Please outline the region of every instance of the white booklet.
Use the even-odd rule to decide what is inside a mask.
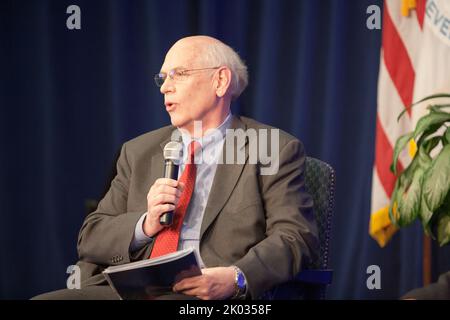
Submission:
[[[173,293],[172,288],[175,283],[185,278],[201,275],[200,261],[197,251],[193,248],[189,248],[155,258],[143,260],[117,266],[109,267],[102,272],[112,288],[123,300],[151,300],[163,295]]]

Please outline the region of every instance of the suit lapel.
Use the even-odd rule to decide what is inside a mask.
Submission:
[[[245,155],[245,160],[243,164],[218,164],[205,210],[200,232],[200,240],[208,228],[212,223],[225,205],[236,185],[244,167],[248,157],[248,152]],[[246,130],[246,125],[237,117],[233,116],[232,123],[229,129],[239,129]],[[238,140],[238,144],[234,150],[234,159],[237,159],[236,152],[245,152],[245,146],[247,143],[247,135],[245,139],[241,141]],[[225,162],[226,141],[225,140],[222,152],[224,161]]]
[[[248,159],[248,154],[246,151],[244,164],[218,164],[203,217],[200,233],[200,239],[202,238],[205,232],[215,219],[225,205],[236,185],[244,167]],[[152,168],[160,168],[157,170],[151,170],[152,174],[152,181],[164,176],[164,163],[163,150],[165,146],[171,139],[171,135],[170,135],[160,143],[161,151],[153,155],[151,164]],[[238,143],[234,149],[234,159],[237,159],[236,152],[245,152],[245,147],[249,141],[246,135],[243,141],[238,140]],[[232,123],[229,129],[242,129],[245,133],[246,125],[237,117],[233,115]],[[222,152],[223,154],[223,162],[225,162],[226,141],[225,140]]]

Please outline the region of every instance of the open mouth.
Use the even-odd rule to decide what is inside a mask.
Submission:
[[[166,109],[167,110],[169,111],[174,109],[176,104],[171,102],[167,102],[165,103]]]

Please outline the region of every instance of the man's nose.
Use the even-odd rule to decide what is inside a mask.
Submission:
[[[174,91],[174,87],[172,82],[170,78],[168,76],[164,81],[161,87],[160,86],[160,91],[162,94],[166,94],[168,92],[172,92]]]

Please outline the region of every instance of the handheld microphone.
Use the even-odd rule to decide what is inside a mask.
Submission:
[[[177,141],[169,141],[165,146],[163,151],[164,159],[164,178],[167,178],[177,180],[178,178],[179,165],[182,159],[183,148],[181,143]],[[174,212],[170,211],[165,213],[160,216],[160,224],[166,226],[172,225]]]

